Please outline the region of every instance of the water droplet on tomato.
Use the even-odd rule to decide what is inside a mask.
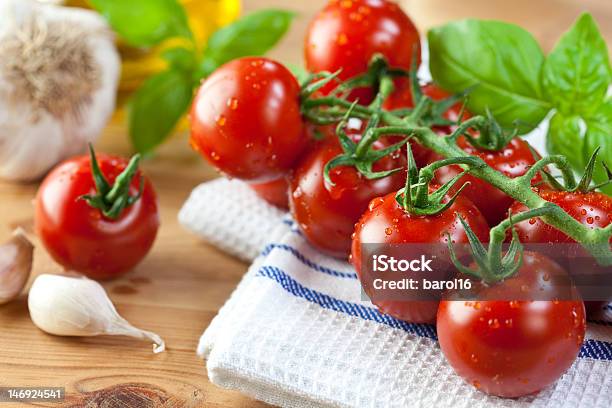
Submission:
[[[504,321],[505,326],[509,328],[512,328],[513,326],[513,320],[510,318]]]
[[[364,15],[370,14],[371,10],[368,6],[363,5],[358,7],[358,12]]]
[[[229,98],[227,102],[227,106],[232,110],[236,110],[238,106],[238,100],[235,98]]]
[[[515,300],[509,302],[509,304],[510,308],[517,309],[520,307],[520,303],[517,301],[513,301]]]
[[[393,233],[393,229],[394,228],[389,227],[385,228],[385,233],[388,237],[389,236]]]
[[[476,355],[475,354],[471,354],[470,358],[472,362],[473,361],[475,363],[479,362],[478,361],[478,359]]]
[[[488,324],[489,327],[493,329],[498,329],[500,326],[499,320],[496,318],[492,318],[494,319],[489,319]]]
[[[360,22],[363,18],[362,14],[353,12],[351,14],[350,12],[349,18],[351,21]]]
[[[353,4],[352,0],[342,0],[340,3],[340,7],[347,9],[350,9],[353,5]]]
[[[338,35],[337,41],[338,45],[346,45],[348,42],[348,37],[343,33],[342,33]]]
[[[298,199],[298,198],[302,197],[303,193],[303,191],[299,185],[293,192],[292,195],[294,199]]]
[[[588,217],[586,221],[588,225],[589,224],[590,225],[594,223],[594,218],[592,217]]]
[[[531,218],[529,221],[529,224],[533,225],[537,223],[535,222],[537,222],[535,218]]]
[[[475,388],[480,389],[481,385],[479,381],[475,380],[471,382],[473,383],[472,384]]]
[[[587,214],[587,213],[586,209],[583,208],[580,212],[581,216],[582,214],[583,216]]]
[[[384,199],[381,197],[377,197],[370,201],[368,208],[370,212],[371,211],[372,211],[384,203]]]
[[[223,115],[219,115],[216,120],[216,124],[220,127],[226,126],[225,125],[227,121],[227,118]]]

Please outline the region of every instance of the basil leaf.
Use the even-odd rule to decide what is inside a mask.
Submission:
[[[540,83],[541,70],[544,63],[544,55],[539,45],[530,33],[515,25],[496,21],[486,21],[469,19],[452,23],[430,30],[428,34],[430,53],[430,69],[435,82],[449,91],[460,92],[473,87],[467,105],[468,109],[477,114],[485,114],[488,107],[503,127],[513,127],[517,119],[521,120],[520,132],[525,133],[535,128],[551,109],[551,104],[544,99]]]
[[[138,47],[149,47],[155,45],[168,38],[178,36],[192,38],[192,33],[189,27],[184,9],[176,0],[91,0],[93,7],[103,15],[115,31],[130,45]]]
[[[208,76],[219,66],[233,59],[246,56],[261,55],[267,52],[281,39],[288,29],[295,14],[284,10],[270,9],[256,12],[243,17],[235,22],[218,30],[209,38],[200,69],[202,76]]]
[[[556,113],[552,118],[549,125],[547,140],[547,151],[551,154],[560,154],[566,156],[574,169],[580,173],[584,171],[588,158],[585,160],[582,153],[582,148],[584,144],[585,134],[585,125],[583,121],[580,117],[575,115],[569,116],[565,116],[560,113]]]
[[[601,104],[595,113],[586,119],[586,124],[587,128],[583,153],[583,159],[586,161],[597,147],[601,147],[594,173],[594,181],[599,183],[607,181],[607,175],[601,163],[603,161],[607,164],[612,166],[612,99],[608,99],[605,103]],[[601,190],[612,196],[612,186],[608,185]]]
[[[559,111],[565,114],[589,113],[596,109],[604,99],[612,78],[612,73],[609,60],[608,48],[591,14],[583,14],[569,31],[563,35],[548,57],[544,66],[543,77],[543,83],[545,94],[555,105]]]
[[[171,68],[174,69],[186,72],[190,72],[194,69],[196,64],[196,60],[194,52],[182,47],[175,47],[164,50],[161,55],[164,60],[166,60]]]
[[[144,153],[150,152],[166,138],[186,111],[191,103],[193,91],[191,77],[182,71],[170,69],[150,77],[136,93],[130,104],[129,115],[129,131],[132,142],[137,151]]]
[[[612,99],[600,105],[598,110],[589,118],[584,119],[577,115],[564,116],[560,113],[556,113],[551,120],[547,140],[547,149],[549,153],[565,155],[576,172],[581,175],[584,173],[585,167],[596,148],[601,147],[595,168],[593,180],[597,183],[607,181],[607,175],[600,162],[604,161],[608,164],[612,163]],[[612,194],[612,186],[602,188],[608,194]]]

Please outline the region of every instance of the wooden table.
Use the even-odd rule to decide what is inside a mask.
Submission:
[[[162,225],[155,247],[145,261],[130,274],[105,286],[121,314],[136,326],[156,332],[166,340],[168,351],[158,355],[152,354],[150,344],[129,339],[105,337],[89,338],[63,338],[50,336],[38,330],[29,319],[25,293],[16,301],[0,308],[0,386],[64,386],[69,395],[64,404],[47,405],[69,407],[91,406],[118,407],[258,407],[265,405],[234,392],[218,389],[207,380],[204,363],[194,355],[198,339],[245,271],[247,266],[200,241],[177,224],[177,212],[193,187],[217,175],[187,147],[185,132],[179,132],[142,166],[155,184],[160,202]],[[422,30],[457,16],[501,17],[521,22],[537,34],[547,49],[577,14],[577,1],[563,0],[530,1],[529,13],[519,7],[493,9],[490,0],[469,0],[463,8],[441,6],[455,4],[455,0],[413,0],[406,2]],[[32,202],[37,186],[0,183],[0,240],[6,239],[15,226],[21,226],[32,231]],[[326,1],[245,0],[245,10],[270,6],[287,7],[298,11],[299,16],[290,34],[271,55],[284,61],[299,63],[304,30],[310,17]],[[98,145],[98,150],[130,156],[123,118],[118,114],[105,130]],[[610,40],[612,6],[603,5],[607,0],[587,0],[580,2],[595,12]],[[59,271],[39,244],[35,254],[35,274]],[[546,9],[545,26],[537,24],[534,13],[540,14]],[[3,408],[11,404],[0,403]]]

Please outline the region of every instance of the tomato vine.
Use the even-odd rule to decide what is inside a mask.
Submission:
[[[414,109],[401,112],[385,110],[378,100],[368,106],[352,103],[340,95],[317,97],[315,92],[303,93],[301,104],[304,117],[317,124],[330,124],[340,122],[349,116],[377,122],[378,127],[369,127],[363,139],[375,140],[384,135],[398,135],[416,139],[421,145],[432,150],[447,159],[458,159],[465,158],[466,154],[457,144],[457,138],[471,129],[478,131],[488,131],[494,126],[492,117],[476,116],[459,123],[455,131],[442,137],[430,128],[431,122],[427,120],[428,116],[434,109],[436,102],[423,94]],[[522,176],[512,179],[487,165],[482,159],[473,156],[459,164],[463,169],[474,176],[487,182],[523,204],[531,210],[538,210],[534,214],[546,223],[563,232],[581,244],[604,266],[612,265],[612,252],[609,245],[609,241],[612,234],[612,225],[602,228],[591,229],[579,222],[557,205],[542,198],[532,189],[531,182],[532,178],[549,165],[554,165],[560,170],[566,186],[572,188],[577,185],[568,160],[564,155],[553,155],[538,160],[527,173]],[[385,85],[379,89],[378,94],[389,95],[389,86],[393,86],[393,78],[397,76],[397,72],[390,73],[378,67],[379,77],[375,83]],[[501,227],[492,229],[490,238],[492,245],[501,245],[502,240]],[[337,80],[337,73],[319,75],[319,81]],[[372,61],[380,66],[380,56],[376,56]],[[432,168],[424,168],[422,172],[431,172]],[[357,79],[350,79],[354,83],[362,83]],[[351,85],[344,82],[344,88]]]

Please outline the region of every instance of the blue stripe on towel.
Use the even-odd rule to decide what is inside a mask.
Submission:
[[[298,282],[279,268],[270,266],[263,266],[258,270],[257,275],[271,279],[277,282],[284,290],[293,295],[317,304],[323,308],[347,314],[352,316],[379,323],[384,324],[393,328],[400,329],[412,334],[437,340],[435,329],[434,325],[408,323],[380,313],[377,309],[350,302],[344,301],[306,287]],[[578,357],[601,360],[612,361],[612,343],[603,341],[589,339],[584,342]]]
[[[265,256],[269,255],[272,250],[277,249],[289,252],[305,265],[316,271],[324,273],[333,276],[343,278],[354,279],[358,279],[357,273],[350,273],[338,271],[318,264],[310,260],[304,255],[292,246],[285,244],[273,243],[268,245],[267,245],[260,255]]]
[[[343,301],[304,286],[288,275],[279,268],[270,266],[262,266],[256,275],[269,278],[277,282],[288,292],[296,296],[317,304],[321,307],[364,319],[380,323],[385,324],[391,327],[401,329],[407,332],[432,339],[437,339],[434,326],[408,323],[380,313],[374,308],[350,302]]]

